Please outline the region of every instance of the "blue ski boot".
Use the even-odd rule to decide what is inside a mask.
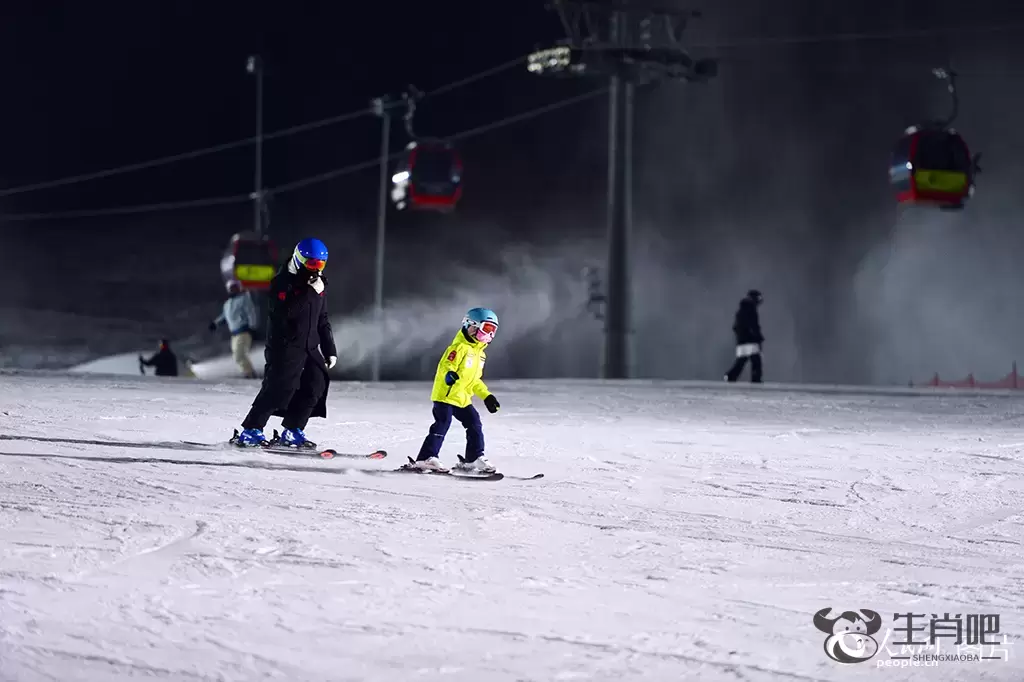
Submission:
[[[307,439],[302,429],[285,429],[281,435],[280,444],[287,447],[292,447],[300,449],[312,449],[317,447],[316,443]]]
[[[233,440],[233,444],[243,447],[261,447],[266,446],[268,442],[262,430],[253,428],[249,429],[245,429],[240,433],[236,432],[236,436]]]

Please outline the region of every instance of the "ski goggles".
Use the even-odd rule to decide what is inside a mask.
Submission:
[[[296,254],[295,257],[296,262],[301,265],[306,269],[312,271],[323,271],[326,265],[327,259],[305,258],[300,254]]]
[[[493,339],[497,329],[497,324],[489,321],[485,321],[480,323],[472,323],[476,327],[476,331],[474,335],[477,340],[486,343],[490,343]]]

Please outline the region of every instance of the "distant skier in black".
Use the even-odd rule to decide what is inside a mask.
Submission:
[[[729,382],[736,382],[743,370],[749,357],[751,363],[751,383],[762,383],[762,358],[761,354],[764,338],[761,331],[757,309],[763,301],[763,297],[760,291],[751,289],[740,303],[736,313],[733,328],[736,341],[736,360],[724,377]]]
[[[288,264],[277,273],[271,283],[269,301],[269,319],[265,351],[266,362],[262,387],[242,425],[243,429],[235,443],[241,446],[262,446],[268,443],[263,431],[271,416],[282,416],[281,444],[303,448],[313,448],[317,445],[305,437],[304,429],[311,417],[326,418],[326,400],[329,384],[328,370],[337,362],[337,353],[326,305],[327,280],[321,275],[329,256],[326,246],[318,239],[305,239],[298,243]]]
[[[146,359],[140,354],[138,359],[140,363],[140,373],[145,374],[144,367],[149,366],[155,367],[155,376],[178,376],[178,357],[170,350],[168,339],[161,339],[157,353]]]

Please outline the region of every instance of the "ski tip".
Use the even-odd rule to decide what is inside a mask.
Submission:
[[[367,456],[371,459],[382,459],[386,458],[388,453],[384,450],[376,450]]]
[[[324,459],[331,459],[335,456],[336,452],[332,449],[328,449],[319,453],[320,457]]]

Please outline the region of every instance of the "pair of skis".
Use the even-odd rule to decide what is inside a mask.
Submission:
[[[250,449],[277,454],[292,456],[318,456],[323,459],[343,458],[356,459],[384,459],[388,454],[386,450],[377,450],[367,454],[342,453],[332,448],[321,449],[314,447],[291,446],[283,443],[277,430],[274,430],[272,439],[263,445],[244,445],[239,442],[239,433],[236,428],[227,444],[242,449]],[[206,444],[187,441],[183,441],[186,445],[205,446]]]
[[[304,458],[315,457],[323,459],[385,459],[389,454],[383,449],[367,453],[342,452],[332,448],[316,448],[302,449],[281,445],[276,432],[272,447],[248,447],[237,444],[237,430],[234,437],[227,442],[209,443],[182,440],[168,441],[136,441],[50,436],[37,436],[10,434],[0,434],[0,441],[26,441],[44,443],[51,446],[92,446],[152,450],[167,450],[197,452],[221,451],[225,449],[236,451],[252,450],[287,456]],[[536,480],[545,476],[541,473],[530,476],[515,476],[498,473],[483,475],[457,471],[435,472],[421,470],[412,466],[413,461],[410,457],[410,462],[397,469],[359,469],[363,473],[370,475],[388,475],[400,473],[408,473],[473,480],[496,481],[506,478],[513,480]],[[50,454],[41,456],[65,457],[101,461],[117,461],[125,463],[161,463],[220,466],[247,466],[244,462],[205,462],[201,460],[171,460],[155,458],[116,458]],[[315,471],[315,468],[301,467],[302,471]],[[331,468],[334,472],[342,470]]]
[[[288,456],[309,457],[318,457],[322,459],[366,459],[379,460],[387,457],[388,451],[381,449],[369,453],[361,453],[341,452],[333,448],[305,447],[284,445],[276,429],[273,433],[273,437],[266,445],[256,446],[246,446],[238,442],[239,434],[236,428],[228,444],[241,449],[252,449],[263,452]],[[508,476],[500,472],[477,473],[455,470],[426,470],[416,467],[413,458],[409,457],[409,462],[394,470],[374,471],[374,473],[406,473],[433,476],[445,476],[462,479],[488,481],[498,481],[507,478],[518,480],[534,480],[544,477],[543,472],[529,476]],[[199,443],[190,443],[186,441],[187,444],[204,445]]]
[[[409,462],[391,473],[407,473],[434,476],[445,476],[462,479],[492,481],[497,481],[507,478],[515,480],[536,480],[544,477],[544,473],[538,473],[531,476],[517,476],[507,475],[500,472],[484,473],[475,473],[458,469],[436,470],[426,470],[416,467],[414,458],[408,457]]]

